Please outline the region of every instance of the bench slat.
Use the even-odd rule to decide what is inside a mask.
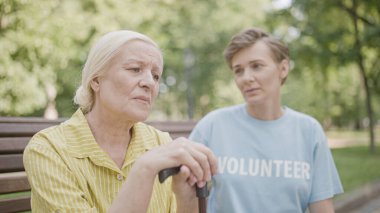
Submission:
[[[0,137],[9,137],[32,136],[37,132],[41,130],[56,124],[51,124],[43,123],[39,124],[21,123],[0,123]]]
[[[30,139],[30,137],[3,137],[5,138],[0,138],[0,154],[9,154],[22,153]]]
[[[31,209],[30,198],[30,196],[21,196],[21,197],[6,199],[1,199],[0,202],[0,212],[5,213],[11,213],[15,212],[26,211]]]
[[[10,173],[1,173],[0,176],[0,194],[11,193],[24,191],[28,191],[30,190],[30,186],[28,182],[27,177],[25,172],[14,172]]]
[[[183,132],[184,133],[180,133],[176,132],[178,133],[170,133],[171,138],[174,139],[178,138],[179,137],[188,137],[189,135],[189,133]]]
[[[50,120],[43,119],[37,118],[0,118],[0,137],[8,137],[33,136],[37,132],[50,126],[57,125],[66,119]],[[149,121],[145,123],[153,126],[162,131],[173,132],[188,132],[193,128],[196,123],[195,121]]]
[[[154,121],[150,121],[152,122],[145,122],[148,124],[160,130],[165,132],[169,132],[172,138],[174,139],[180,137],[188,137],[191,131],[195,125],[197,123],[194,121],[179,121],[173,122],[167,121],[169,122]]]
[[[23,158],[22,154],[6,154],[4,155],[0,155],[0,173],[9,172],[25,171],[24,170],[23,162]]]
[[[48,120],[43,118],[23,117],[0,117],[0,137],[10,137],[31,136],[33,135],[37,132],[53,125],[56,125],[62,122],[67,119],[62,118],[55,120]]]

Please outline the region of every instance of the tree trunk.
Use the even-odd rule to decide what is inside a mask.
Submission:
[[[359,36],[358,21],[357,12],[357,4],[356,0],[352,0],[352,8],[355,13],[351,14],[353,21],[355,32],[355,48],[357,51],[357,64],[359,68],[360,74],[362,79],[365,92],[366,105],[367,115],[369,120],[369,124],[370,148],[370,153],[375,153],[376,151],[375,142],[374,137],[375,139],[374,130],[374,118],[372,106],[372,102],[371,91],[368,82],[368,76],[366,75],[366,71],[365,69],[363,56],[361,50],[362,45],[361,44]]]
[[[185,79],[187,87],[186,91],[187,103],[187,109],[188,119],[191,120],[193,119],[194,113],[194,99],[192,91],[192,74],[194,66],[194,56],[192,51],[188,48],[186,48],[184,52],[184,59],[185,75]]]

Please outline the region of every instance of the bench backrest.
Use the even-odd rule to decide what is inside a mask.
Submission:
[[[4,213],[11,212],[27,211],[31,209],[30,202],[30,188],[24,169],[22,158],[23,151],[32,136],[39,131],[53,125],[57,125],[66,119],[52,120],[48,120],[41,118],[30,118],[8,117],[0,117],[0,212]],[[173,139],[182,136],[187,137],[195,125],[196,121],[151,121],[153,122],[145,122],[151,125],[162,131],[169,132]]]

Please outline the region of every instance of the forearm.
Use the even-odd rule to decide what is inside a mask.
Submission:
[[[310,213],[335,213],[333,203],[331,198],[329,199],[328,199],[316,202],[309,205],[309,207]]]
[[[145,167],[140,165],[136,161],[136,164],[132,168],[129,174],[127,179],[122,186],[109,211],[111,213],[116,212],[114,213],[121,212],[136,213],[147,212],[152,193],[155,176],[149,169]]]

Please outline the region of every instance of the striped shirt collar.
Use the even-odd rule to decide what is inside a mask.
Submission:
[[[79,158],[85,158],[89,157],[93,163],[102,166],[118,171],[120,170],[109,156],[97,143],[92,133],[88,123],[82,111],[78,109],[71,118],[62,124],[64,135],[71,135],[74,137],[66,137],[68,151],[72,157]],[[124,163],[123,168],[131,164],[141,155],[147,151],[159,145],[158,144],[153,134],[147,134],[147,125],[142,123],[136,123],[132,128],[132,137],[129,145],[127,151]]]

